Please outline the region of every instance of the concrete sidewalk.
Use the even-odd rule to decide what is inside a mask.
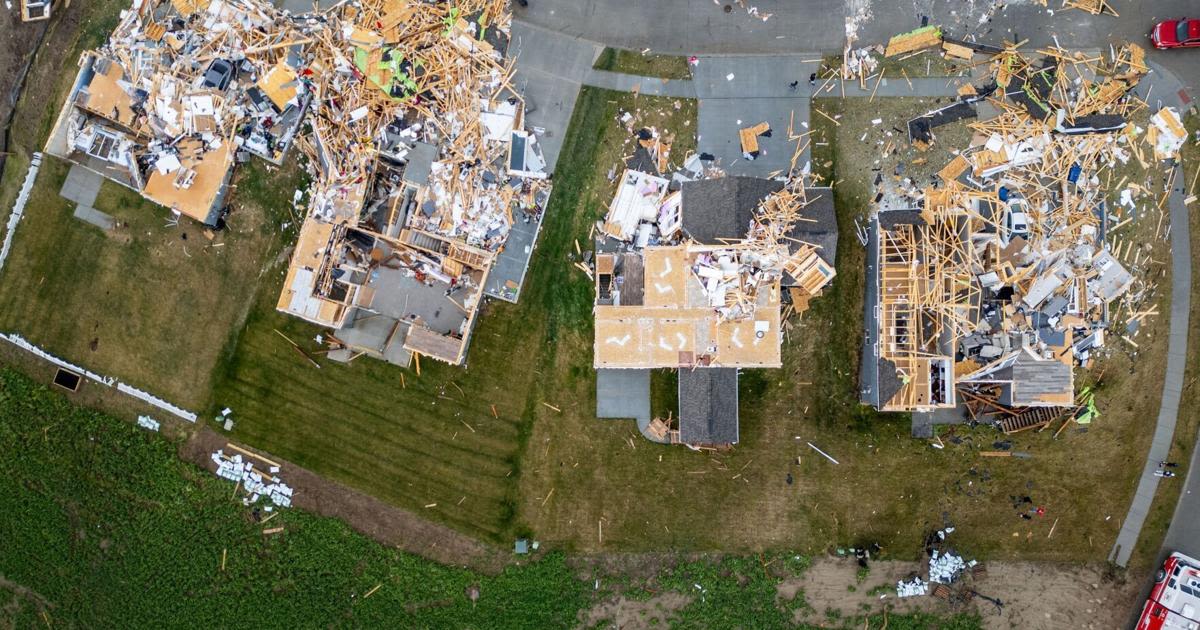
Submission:
[[[1135,494],[1114,546],[1109,555],[1109,560],[1121,566],[1126,566],[1135,548],[1160,479],[1154,475],[1160,461],[1167,459],[1173,439],[1186,366],[1190,309],[1191,267],[1189,216],[1182,191],[1184,177],[1177,169],[1176,186],[1169,197],[1172,266],[1171,301],[1167,361],[1159,412],[1150,449],[1147,455]],[[1138,93],[1142,96],[1153,87],[1154,102],[1149,103],[1155,112],[1160,105],[1181,108],[1180,95],[1183,85],[1172,73],[1151,62],[1152,73],[1138,85]],[[1188,525],[1176,525],[1182,520],[1191,520],[1191,528],[1200,520],[1200,495],[1184,494],[1181,498],[1167,538],[1182,537]],[[1200,546],[1200,541],[1193,538],[1185,544],[1195,553]]]

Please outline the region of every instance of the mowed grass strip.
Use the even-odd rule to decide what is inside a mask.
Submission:
[[[511,524],[522,420],[529,375],[512,369],[511,361],[520,356],[504,357],[502,347],[506,337],[502,326],[480,326],[468,369],[452,368],[425,358],[420,377],[411,369],[404,369],[364,357],[347,365],[324,360],[314,339],[321,329],[274,311],[282,278],[266,283],[213,396],[213,411],[230,406],[235,420],[234,437],[378,497],[488,540],[499,540]],[[274,331],[281,331],[320,361],[321,369],[313,367]]]
[[[1200,300],[1193,295],[1190,303],[1191,311],[1189,318],[1187,367],[1174,436],[1167,460],[1187,465],[1197,444],[1197,431],[1200,426],[1200,397],[1197,393],[1197,384],[1200,379],[1200,316]],[[1180,479],[1167,479],[1159,483],[1152,506],[1148,514],[1129,565],[1132,570],[1152,570],[1158,567],[1160,550],[1168,529],[1173,521],[1179,497],[1185,486]],[[1175,187],[1182,187],[1184,196],[1200,194],[1200,143],[1188,142],[1181,151],[1181,169],[1177,175]],[[1200,277],[1200,258],[1195,252],[1200,251],[1200,214],[1189,211],[1189,226],[1192,249],[1191,265],[1193,288]],[[1200,130],[1200,116],[1193,114],[1186,117],[1185,124],[1190,136]],[[1157,411],[1145,410],[1145,423],[1157,418]],[[1165,278],[1159,281],[1164,291],[1170,282]],[[1169,302],[1165,302],[1158,310],[1165,313]],[[1155,258],[1167,260],[1161,252]],[[1161,552],[1169,552],[1175,549],[1165,548]]]
[[[646,53],[610,47],[604,49],[598,57],[593,69],[643,76],[667,79],[686,80],[691,79],[691,70],[686,57],[682,56]]]

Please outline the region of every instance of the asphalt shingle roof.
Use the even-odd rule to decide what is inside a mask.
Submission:
[[[678,392],[680,416],[680,441],[687,444],[733,444],[739,441],[738,410],[737,368],[684,368],[679,370]]]

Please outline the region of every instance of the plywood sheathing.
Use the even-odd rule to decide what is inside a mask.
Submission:
[[[762,122],[758,124],[738,130],[741,148],[743,153],[754,153],[759,152],[758,137],[770,130],[770,125],[766,122]]]
[[[942,32],[940,27],[931,25],[917,29],[908,33],[895,36],[890,39],[884,53],[884,57],[891,57],[941,45],[942,41]]]

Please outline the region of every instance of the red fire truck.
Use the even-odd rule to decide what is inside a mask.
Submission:
[[[1136,630],[1200,630],[1200,561],[1177,552],[1171,555],[1156,575],[1156,582],[1146,603],[1136,626]]]

